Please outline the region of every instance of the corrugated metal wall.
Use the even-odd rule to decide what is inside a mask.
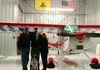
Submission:
[[[78,23],[77,24],[81,23],[85,23],[85,0],[84,1],[82,0],[72,0],[77,2],[75,3],[78,5],[76,5],[78,9],[74,10],[77,11],[73,13],[72,11],[72,13],[62,12],[51,12],[39,11],[34,9],[34,0],[6,0],[0,0],[0,9],[1,7],[0,14],[0,21],[15,22],[29,22],[44,23],[55,23],[70,24],[74,24]],[[62,0],[51,0],[52,6],[50,7],[57,7],[61,8],[62,7],[61,4]],[[49,17],[49,19],[46,17],[46,18],[42,16],[47,16]],[[21,13],[19,7],[20,5],[21,11]],[[58,17],[61,16],[61,18],[57,18],[58,15]],[[18,1],[19,1],[19,5],[18,2]]]
[[[100,0],[86,0],[86,13],[87,15],[85,17],[85,23],[88,24],[100,24],[100,18],[99,20],[100,16]],[[96,47],[98,43],[99,45],[100,41],[100,38],[91,38],[89,43],[88,43],[87,47],[90,46],[92,48],[87,49],[90,51],[94,53],[96,53]],[[97,33],[100,29],[97,29],[96,31]],[[92,30],[92,29],[91,28],[91,30]],[[94,30],[95,32],[95,29]],[[97,30],[98,30],[98,31],[97,32]]]
[[[17,50],[16,44],[17,40],[17,36],[16,33],[12,32],[0,32],[0,55],[8,56],[12,56],[17,55],[17,51],[16,48]]]
[[[91,24],[100,24],[100,18],[99,20],[100,16],[100,0],[86,0],[86,12],[87,16],[85,17],[86,21],[86,23]]]
[[[50,14],[46,14],[48,15],[44,14],[24,14],[24,22],[30,22],[39,23],[43,23],[56,24],[74,24],[75,22],[75,18],[72,14],[71,16],[67,15],[61,15],[57,14],[59,15],[55,14],[54,15]]]
[[[19,17],[18,12],[18,0],[0,0],[0,22],[3,22],[1,21],[6,22],[17,22],[19,20],[18,15]],[[0,55],[9,56],[16,55],[16,38],[12,38],[17,35],[14,34],[16,33],[10,32],[0,32]]]
[[[34,7],[34,3],[33,5],[34,1],[35,0],[25,0],[27,1],[22,1],[24,2],[20,4],[22,5],[20,5],[23,10],[24,14],[24,22],[29,22],[44,23],[51,23],[60,24],[58,23],[65,24],[78,24],[83,23],[84,25],[85,21],[85,0],[84,1],[82,0],[72,0],[75,2],[76,1],[77,6],[75,12],[69,12],[71,13],[67,12],[60,12],[54,11],[52,12],[35,10]],[[61,4],[62,0],[51,0],[51,2],[52,6],[50,7],[56,8],[60,8],[63,6]]]
[[[18,20],[18,0],[0,0],[0,21],[11,22],[17,22]]]

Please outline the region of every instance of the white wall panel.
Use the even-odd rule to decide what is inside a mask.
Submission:
[[[21,13],[20,9],[18,9],[18,22],[23,22],[24,17],[22,11]]]
[[[85,23],[90,24],[100,24],[100,0],[86,0],[86,14],[87,14],[85,18],[86,19]],[[89,47],[89,51],[94,52],[92,53],[96,53],[96,47],[97,43],[100,43],[100,39],[98,38],[91,38],[91,40],[89,44],[87,45],[91,47],[90,49]]]
[[[100,24],[100,0],[98,0],[97,5],[98,3],[97,9],[98,7],[97,14],[97,23]]]
[[[86,4],[86,0],[76,0],[76,5],[77,3],[76,8],[74,14],[75,14],[76,20],[76,24],[85,24],[85,16],[86,16],[85,12]]]
[[[0,21],[11,22],[17,22],[18,20],[18,12],[17,12],[15,7],[19,8],[18,7],[18,0],[0,0]],[[16,12],[16,13],[15,14],[15,12]]]
[[[87,15],[86,18],[86,23],[91,24],[100,24],[100,19],[99,21],[100,15],[99,17],[100,13],[100,0],[86,0],[86,11]]]
[[[2,0],[0,0],[0,22],[3,18],[1,17],[3,17],[2,12],[2,8],[3,10],[2,5]]]
[[[17,41],[16,37],[17,38],[15,33],[11,32],[0,32],[0,47],[1,51],[0,49],[0,55],[9,56],[17,55],[16,54],[16,39]]]
[[[84,24],[85,22],[85,15],[73,16],[75,15],[61,15],[57,14],[59,15],[53,14],[55,15],[49,14],[24,14],[24,22],[28,22],[41,23],[46,23],[59,24],[80,24],[80,23]]]
[[[57,14],[59,15],[55,14],[24,14],[24,22],[28,22],[39,23],[43,23],[56,24],[76,24],[74,23],[79,22],[80,21],[75,19],[75,17],[76,16],[70,15],[61,15]],[[76,20],[77,21],[76,22],[74,21]]]
[[[0,41],[0,52],[1,50],[1,39]],[[0,36],[1,38],[1,34]],[[0,53],[1,55],[1,51]]]

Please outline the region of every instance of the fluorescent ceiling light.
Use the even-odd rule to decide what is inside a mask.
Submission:
[[[44,10],[49,11],[74,11],[74,8],[47,8]]]

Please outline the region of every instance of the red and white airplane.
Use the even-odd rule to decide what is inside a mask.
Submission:
[[[69,37],[77,37],[78,39],[83,39],[83,38],[85,36],[85,37],[100,37],[100,33],[87,33],[87,32],[81,32],[80,29],[85,28],[87,29],[87,28],[100,28],[100,25],[84,25],[84,24],[81,24],[81,25],[75,25],[75,26],[78,26],[79,30],[75,32],[67,32],[65,31],[64,33],[63,31],[60,30],[64,30],[64,27],[65,25],[62,24],[45,24],[45,23],[42,24],[42,23],[19,23],[19,22],[18,23],[15,23],[15,22],[0,22],[0,26],[12,26],[12,27],[19,27],[22,26],[23,28],[24,26],[34,27],[34,26],[37,26],[41,28],[44,28],[45,29],[45,28],[48,29],[48,31],[47,32],[52,34],[54,34],[59,36],[69,36]],[[64,43],[64,41],[61,43],[60,42],[57,42],[58,41],[52,43],[50,42],[49,44],[53,46],[58,47],[58,46],[61,46]],[[54,39],[54,37],[52,39]],[[51,29],[49,30],[49,29]],[[52,30],[50,31],[50,30]],[[57,38],[59,38],[57,37]],[[65,41],[67,40],[67,39]],[[56,31],[55,31],[56,30]],[[54,31],[54,32],[53,31]]]

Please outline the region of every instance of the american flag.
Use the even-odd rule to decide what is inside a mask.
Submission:
[[[68,1],[67,0],[63,0],[62,2],[62,6],[68,6]]]
[[[75,0],[62,0],[62,7],[75,8],[76,4],[75,5]]]

